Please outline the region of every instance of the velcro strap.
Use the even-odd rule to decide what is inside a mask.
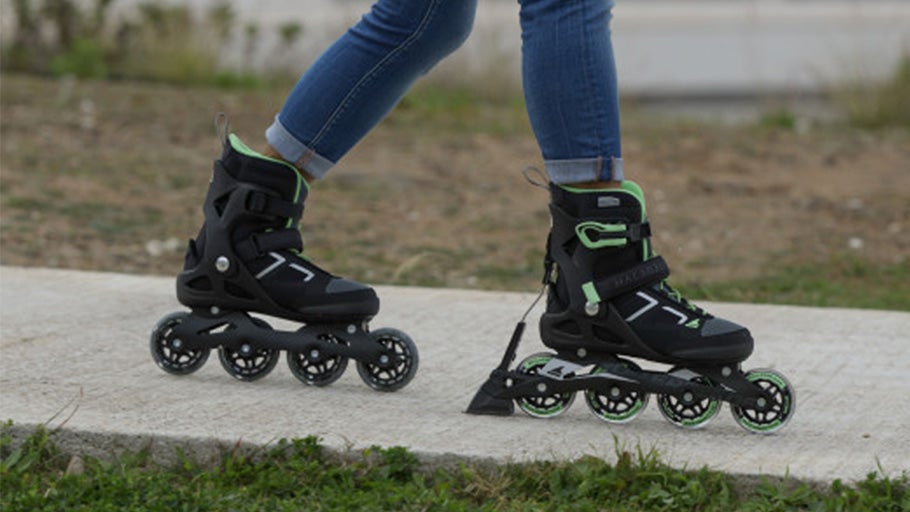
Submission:
[[[586,248],[594,250],[609,247],[624,247],[630,243],[636,243],[651,236],[650,223],[624,223],[620,222],[612,223],[606,223],[594,221],[585,221],[576,225],[575,232],[581,242]]]
[[[582,288],[588,303],[596,304],[601,302],[608,301],[618,296],[653,284],[668,278],[670,274],[669,268],[661,256],[656,256],[635,266],[613,275],[583,284]]]
[[[237,244],[236,251],[242,260],[246,261],[273,251],[292,249],[302,250],[302,236],[298,230],[289,228],[261,233],[255,233],[245,240]]]
[[[283,218],[298,218],[302,212],[302,204],[288,201],[276,196],[270,195],[264,192],[256,190],[251,190],[246,193],[245,204],[246,210],[252,213]]]

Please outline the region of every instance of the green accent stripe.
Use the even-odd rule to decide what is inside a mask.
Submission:
[[[599,240],[592,240],[587,231],[592,231],[596,233],[606,233],[610,234],[625,233],[628,229],[627,225],[619,223],[608,224],[592,221],[579,223],[575,228],[576,234],[584,246],[590,249],[598,249],[606,247],[623,247],[627,245],[627,240],[625,237],[619,238],[610,238]]]
[[[582,285],[582,289],[586,298],[588,303],[593,304],[597,304],[603,301],[602,300],[597,292],[593,282],[587,282]]]

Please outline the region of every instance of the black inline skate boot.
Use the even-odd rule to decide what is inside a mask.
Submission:
[[[537,353],[523,360],[514,371],[504,373],[502,364],[485,386],[488,392],[478,394],[475,412],[505,413],[508,407],[501,398],[512,397],[527,414],[540,417],[555,416],[569,408],[577,391],[582,389],[591,412],[610,423],[625,423],[635,418],[646,407],[649,393],[657,393],[660,411],[671,423],[693,429],[704,425],[720,410],[720,401],[730,401],[738,423],[753,432],[772,432],[785,425],[795,407],[792,388],[783,376],[770,370],[754,370],[743,375],[738,366],[752,353],[753,341],[747,328],[713,316],[688,302],[666,282],[670,271],[662,258],[654,254],[650,242],[651,230],[641,189],[633,182],[625,181],[620,189],[584,190],[550,185],[552,226],[548,242],[544,281],[548,290],[547,307],[540,320],[541,341],[557,354]],[[643,371],[633,360],[618,357],[622,355],[674,366],[667,372]]]
[[[232,134],[226,140],[221,158],[215,161],[213,175],[203,208],[205,220],[197,238],[189,242],[183,271],[177,277],[177,298],[193,313],[178,312],[164,317],[152,334],[151,351],[158,365],[168,373],[189,374],[203,365],[211,348],[218,348],[223,367],[236,378],[249,381],[263,377],[275,367],[281,350],[287,350],[287,361],[294,375],[307,384],[325,386],[340,378],[349,358],[357,359],[360,375],[371,387],[388,392],[406,386],[416,371],[418,360],[416,347],[405,333],[392,329],[368,330],[367,323],[379,310],[379,301],[373,289],[350,280],[337,278],[302,256],[302,238],[298,229],[309,187],[292,165],[254,153]],[[296,332],[275,331],[262,319],[248,315],[251,311],[306,324]]]
[[[549,237],[547,263],[549,289],[547,307],[539,323],[544,344],[560,353],[570,353],[582,358],[599,353],[622,354],[670,364],[735,364],[748,358],[753,348],[753,341],[747,328],[713,316],[689,303],[665,282],[670,272],[663,259],[653,253],[650,244],[650,226],[645,215],[645,203],[640,189],[634,182],[625,181],[621,190],[599,191],[577,190],[551,185],[551,203],[552,229]]]

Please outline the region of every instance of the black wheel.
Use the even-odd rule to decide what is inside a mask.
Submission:
[[[384,347],[384,354],[381,358],[380,364],[374,364],[362,362],[357,362],[357,369],[360,376],[365,383],[375,390],[387,392],[395,391],[404,387],[412,380],[418,368],[419,359],[416,345],[406,333],[393,328],[382,328],[370,333],[370,338]]]
[[[287,352],[287,363],[291,371],[297,379],[308,385],[321,387],[330,385],[341,377],[346,369],[348,361],[346,357],[338,355],[332,355],[315,348],[305,352]],[[317,336],[317,338],[328,343],[339,344],[346,343],[329,333],[324,333]]]
[[[692,429],[702,428],[718,414],[721,405],[718,400],[710,398],[700,398],[691,391],[685,390],[674,394],[658,394],[658,405],[661,413],[667,421],[681,428]],[[700,375],[694,375],[688,379],[694,383],[712,386],[715,384],[709,379]],[[672,368],[669,373],[673,374],[683,370],[679,368]]]
[[[514,400],[522,411],[531,416],[541,418],[555,417],[568,409],[575,399],[575,393],[555,393],[545,396],[539,396],[519,397]],[[530,356],[521,361],[517,367],[518,372],[529,375],[535,375],[553,359],[553,355],[546,353],[538,353]],[[546,386],[542,382],[539,386]],[[544,388],[540,392],[547,392]]]
[[[731,408],[732,414],[739,425],[752,433],[769,434],[775,432],[787,424],[795,410],[795,392],[791,384],[782,374],[770,369],[754,369],[746,373],[743,377],[757,385],[770,395],[772,401],[764,410],[752,409],[735,406]]]
[[[246,341],[236,348],[219,347],[219,359],[226,372],[239,380],[249,382],[257,380],[265,376],[273,370],[278,362],[280,351],[278,350],[254,347],[251,343]],[[263,320],[250,316],[251,321],[259,328],[271,330],[271,326]]]
[[[184,341],[176,337],[173,329],[191,315],[186,312],[174,312],[162,318],[151,333],[150,348],[152,356],[158,366],[166,372],[177,375],[184,375],[192,373],[199,369],[206,361],[209,355],[209,348],[192,349],[185,346]]]
[[[585,400],[592,413],[599,418],[609,423],[618,424],[623,424],[631,421],[644,411],[649,401],[649,394],[641,391],[637,387],[625,382],[617,381],[611,385],[609,390],[605,393],[593,389],[585,391]],[[634,362],[627,360],[620,360],[626,368],[637,371],[641,368]],[[590,375],[599,375],[607,371],[596,365]]]

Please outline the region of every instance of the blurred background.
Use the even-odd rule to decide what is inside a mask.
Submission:
[[[623,107],[624,158],[631,177],[645,185],[658,249],[670,261],[676,283],[699,298],[910,309],[910,0],[618,0],[612,25]],[[216,112],[229,112],[233,130],[261,149],[262,134],[302,70],[371,6],[369,0],[0,0],[0,100],[2,109],[0,157],[0,259],[3,263],[173,275],[179,270],[185,242],[198,228],[208,171],[219,146],[211,124]],[[546,198],[524,184],[519,171],[542,163],[528,124],[521,93],[519,7],[515,0],[481,0],[475,30],[466,45],[430,73],[383,123],[341,162],[308,205],[303,229],[312,257],[337,273],[376,283],[528,290],[536,288],[547,227]]]
[[[886,79],[910,48],[910,2],[903,0],[619,0],[615,9],[614,36],[621,86],[627,94],[660,97],[732,97],[774,93],[817,93],[845,83]],[[225,70],[298,73],[372,5],[369,0],[195,0],[173,1],[125,0],[2,0],[4,46],[18,45],[19,52],[6,52],[6,68],[43,68],[54,59],[36,62],[41,52],[21,47],[42,44],[45,54],[78,53],[77,45],[97,44],[103,53],[117,53],[110,45],[139,45],[149,24],[161,31],[180,23],[193,28],[174,35],[184,43],[188,40],[216,55],[218,67]],[[475,31],[465,46],[431,73],[430,80],[473,87],[520,88],[520,33],[516,0],[480,0]],[[129,70],[108,64],[107,74],[129,74]],[[79,74],[93,73],[90,69],[76,70]]]

